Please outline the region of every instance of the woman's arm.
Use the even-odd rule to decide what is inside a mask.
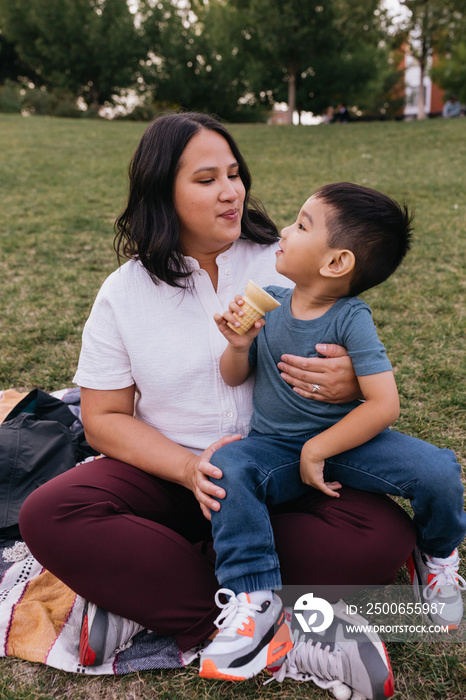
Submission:
[[[225,491],[209,481],[208,477],[221,478],[222,474],[218,468],[210,464],[209,460],[214,451],[224,444],[241,438],[238,436],[226,436],[215,442],[199,456],[167,438],[158,431],[133,415],[134,409],[135,385],[123,389],[106,391],[81,388],[81,410],[86,439],[93,448],[109,457],[126,462],[153,475],[181,485],[193,491],[205,516],[210,518],[209,509],[219,510],[220,505],[216,499],[225,497]]]
[[[325,484],[323,477],[323,472],[325,460],[335,455],[343,453],[367,442],[393,423],[399,416],[399,399],[394,376],[392,370],[377,374],[359,377],[359,380],[366,400],[346,415],[331,427],[307,441],[303,447],[301,455],[301,477],[305,483],[321,490],[328,495],[337,496],[334,484]]]
[[[293,387],[296,392],[302,396],[316,400],[337,404],[344,403],[363,398],[361,391],[351,360],[343,347],[333,344],[321,345],[317,344],[316,348],[320,354],[326,356],[321,358],[317,357],[307,358],[290,355],[282,355],[282,361],[278,365],[282,378]],[[320,388],[314,391],[315,384]]]

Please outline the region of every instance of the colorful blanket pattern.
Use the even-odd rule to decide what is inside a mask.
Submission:
[[[61,670],[84,674],[97,675],[107,674],[120,675],[138,671],[165,668],[182,668],[195,658],[195,653],[182,655],[174,639],[144,630],[134,637],[132,645],[98,667],[84,667],[79,662],[79,641],[84,601],[36,561],[21,541],[9,540],[0,547],[0,657],[15,657],[48,665]],[[26,395],[12,390],[0,391],[0,423],[14,406]],[[52,394],[69,404],[71,410],[80,418],[79,389],[63,389]]]
[[[98,675],[108,674],[121,675],[137,671],[165,668],[183,668],[191,659],[182,655],[174,639],[158,635],[145,630],[134,637],[132,646],[116,655],[98,667],[84,667],[79,663],[78,646],[84,601],[37,562],[31,554],[19,561],[8,561],[15,556],[19,545],[14,541],[8,541],[0,551],[0,657],[10,656],[44,664],[61,670],[83,674]]]

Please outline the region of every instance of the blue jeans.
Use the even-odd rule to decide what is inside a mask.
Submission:
[[[221,511],[212,511],[212,527],[216,557],[216,575],[220,585],[229,587],[235,592],[281,588],[279,564],[267,506],[272,506],[300,497],[313,488],[300,481],[300,455],[303,444],[317,433],[294,437],[264,435],[252,430],[248,437],[220,448],[209,460],[223,471],[223,478],[211,480],[226,489],[226,497],[221,500]],[[460,544],[466,533],[466,514],[463,509],[463,488],[460,477],[461,469],[451,450],[438,448],[428,443],[392,430],[388,429],[361,446],[326,460],[324,475],[325,481],[335,481],[365,491],[395,495],[411,500],[418,545],[425,553],[445,558]]]

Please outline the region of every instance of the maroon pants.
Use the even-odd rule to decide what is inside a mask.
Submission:
[[[205,519],[192,493],[181,486],[159,479],[125,463],[106,458],[78,466],[40,487],[28,497],[20,513],[20,533],[37,560],[79,595],[114,613],[133,620],[160,634],[175,637],[182,651],[187,650],[204,640],[214,629],[213,621],[219,612],[214,603],[214,595],[218,587],[214,571],[214,556],[209,522]],[[415,534],[408,515],[388,497],[358,491],[344,487],[339,498],[330,498],[318,491],[270,511],[284,585],[330,585],[334,586],[387,584],[392,582],[414,546]]]

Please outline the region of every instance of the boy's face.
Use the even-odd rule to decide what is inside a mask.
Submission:
[[[300,283],[309,286],[317,277],[320,269],[328,261],[332,259],[332,250],[328,246],[328,232],[326,218],[330,211],[330,207],[323,199],[311,196],[303,205],[295,222],[281,231],[280,249],[277,253],[276,270],[296,283]]]

